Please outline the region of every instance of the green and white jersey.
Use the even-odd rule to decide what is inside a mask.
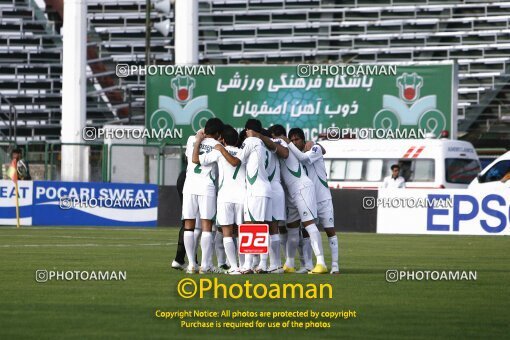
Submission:
[[[195,136],[189,136],[186,147],[186,155],[188,160],[186,174],[186,178],[182,193],[214,197],[216,196],[216,188],[214,183],[217,176],[217,165],[213,163],[206,165],[192,163],[192,157],[195,140]],[[208,154],[215,150],[214,146],[220,143],[216,140],[211,138],[206,138],[201,142],[200,149],[200,155]]]
[[[271,152],[269,160],[268,172],[269,176],[269,180],[271,183],[274,181],[281,183],[281,176],[280,163],[275,151]],[[281,145],[282,140],[281,139],[273,138],[272,141],[276,143]]]
[[[243,163],[234,168],[222,155],[218,150],[212,150],[214,151],[199,156],[200,162],[203,165],[208,165],[214,163],[218,163],[218,192],[217,203],[234,203],[243,204],[245,199],[246,191],[245,177],[246,175],[246,165]],[[226,146],[225,148],[232,156],[237,157],[241,149],[231,146]]]
[[[305,172],[300,162],[296,156],[290,151],[287,159],[280,158],[280,169],[282,178],[288,193],[292,196],[300,190],[308,186],[312,186],[313,182],[307,177]],[[286,142],[282,140],[281,145],[288,148],[288,146]]]
[[[263,142],[259,138],[251,137],[245,138],[245,140],[237,157],[246,165],[246,195],[250,196],[265,197],[271,197],[271,186],[268,177],[267,169],[269,162],[270,151],[265,146]]]
[[[319,145],[315,145],[308,151],[304,153],[299,150],[292,142],[289,146],[290,151],[299,159],[307,175],[312,181],[314,184],[317,202],[320,202],[332,199],[331,193],[327,181],[327,175],[324,161],[321,147]]]

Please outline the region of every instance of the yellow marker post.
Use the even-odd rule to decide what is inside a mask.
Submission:
[[[13,159],[9,167],[8,171],[8,175],[13,181],[15,185],[15,191],[16,217],[17,225],[16,223],[17,228],[20,228],[19,206],[19,200],[18,181],[17,164],[17,160]]]
[[[20,228],[20,222],[19,205],[19,197],[18,186],[18,182],[16,179],[15,184],[15,190],[16,208],[16,220],[17,222],[16,227],[19,228]]]

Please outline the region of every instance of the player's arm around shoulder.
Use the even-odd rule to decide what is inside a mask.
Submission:
[[[287,146],[283,146],[282,144],[277,142],[273,142],[273,143],[276,147],[276,149],[275,151],[279,158],[287,159],[289,155],[289,149]]]
[[[323,159],[323,147],[318,144],[316,144],[312,146],[309,151],[306,151],[305,154],[310,163],[313,163],[321,159]]]
[[[305,162],[309,160],[309,159],[306,154],[302,152],[301,152],[292,142],[288,144],[288,147],[290,150],[296,157],[300,162]]]
[[[196,135],[195,138],[195,143],[193,149],[192,158],[192,162],[196,164],[200,164],[199,154],[200,148],[201,143],[204,138],[204,134],[202,130],[199,130]]]
[[[210,151],[210,152],[199,155],[199,161],[201,165],[206,166],[213,164],[218,162],[218,161],[221,156],[221,154],[218,150],[214,149]]]
[[[241,160],[238,158],[233,156],[220,144],[216,144],[215,147],[214,147],[216,151],[220,152],[222,156],[226,159],[229,164],[235,167],[241,164]]]
[[[255,137],[259,139],[263,142],[267,149],[268,149],[272,152],[277,154],[279,158],[284,158],[284,159],[288,158],[289,152],[287,148],[282,146],[278,143],[274,142],[271,138],[260,133],[256,132],[252,130],[248,130],[247,132],[249,136]]]
[[[305,145],[304,151],[306,152],[311,150],[314,146],[319,146],[321,150],[323,156],[324,155],[326,154],[326,151],[322,145],[318,143],[316,143],[312,141],[307,141]]]
[[[281,136],[276,137],[279,141],[278,145],[282,147],[283,149],[287,150],[287,156],[281,158],[288,158],[289,152],[289,145],[291,142],[289,138],[287,136],[283,135]]]
[[[273,146],[273,149],[269,148],[272,152],[276,153],[279,158],[287,159],[289,155],[290,150],[289,152],[288,144],[284,142],[282,138],[277,138],[273,139],[267,138],[269,137],[261,136],[268,140],[268,144],[270,141],[270,145]],[[264,139],[264,143],[266,143]]]
[[[192,158],[193,149],[195,138],[195,136],[189,136],[189,137],[186,143],[185,151],[185,155],[187,159],[187,162],[190,162]]]

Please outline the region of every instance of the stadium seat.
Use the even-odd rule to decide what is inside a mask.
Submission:
[[[336,1],[302,0],[199,0],[199,58],[202,63],[229,63],[337,62],[345,60],[352,62],[382,62],[456,60],[459,67],[459,93],[458,110],[461,129],[476,122],[483,124],[486,115],[498,118],[508,105],[508,79],[510,75],[510,2],[498,1],[431,0],[350,0]],[[0,0],[0,78],[2,82],[2,94],[13,100],[20,116],[27,119],[22,129],[27,129],[26,135],[33,135],[36,118],[47,117],[49,126],[57,125],[61,112],[57,99],[61,89],[61,52],[62,40],[59,32],[61,24],[53,8],[38,8],[34,2],[21,0]],[[136,106],[139,114],[143,115],[144,95],[144,77],[137,75],[117,80],[114,87],[106,86],[102,92],[99,77],[112,75],[116,63],[140,64],[145,62],[145,0],[87,0],[90,47],[97,49],[97,54],[89,59],[87,75],[89,91],[87,109],[97,122],[110,120],[115,117],[115,112],[104,108]],[[164,37],[153,28],[151,32],[151,56],[154,63],[173,63],[173,50],[174,14],[170,12],[171,27],[169,37]],[[131,92],[130,101],[111,101],[101,93],[113,90]],[[161,21],[162,16],[151,9],[150,18],[152,22]],[[33,99],[28,94],[33,90],[39,90]]]

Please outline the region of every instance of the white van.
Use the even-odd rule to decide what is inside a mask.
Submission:
[[[507,179],[510,175],[510,151],[504,154],[495,160],[482,170],[478,176],[474,178],[468,188],[510,188],[510,180],[502,179],[507,175]]]
[[[442,139],[348,139],[333,141],[319,141],[326,151],[324,156],[328,178],[328,183],[331,188],[347,188],[370,189],[379,188],[385,177],[390,175],[390,168],[392,164],[400,164],[400,175],[406,179],[406,188],[466,188],[480,171],[480,163],[476,151],[471,143],[457,140]]]

